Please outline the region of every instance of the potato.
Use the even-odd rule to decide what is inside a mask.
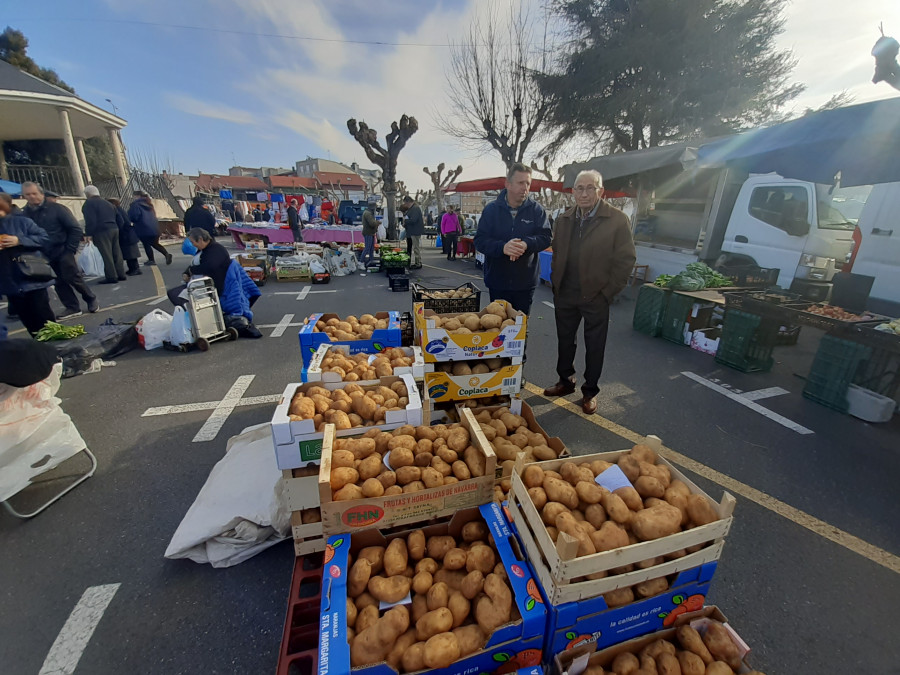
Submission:
[[[390,450],[390,454],[388,456],[388,463],[393,470],[396,471],[403,467],[408,467],[414,465],[414,454],[411,448],[398,446]],[[410,437],[401,437],[405,439]]]
[[[355,629],[360,633],[370,626],[375,624],[379,617],[379,610],[377,606],[369,605],[358,612]]]
[[[351,666],[357,666],[375,663],[382,661],[400,636],[409,629],[409,613],[405,607],[393,607],[364,631],[358,632],[350,648]]]
[[[427,466],[422,469],[421,477],[423,482],[427,488],[439,487],[444,484],[444,476],[436,469],[430,466]]]
[[[413,623],[426,614],[429,610],[427,606],[426,598],[424,595],[417,594],[413,595],[410,609],[411,619]]]
[[[413,578],[411,587],[414,592],[423,595],[433,586],[433,575],[426,571],[417,572]]]
[[[664,592],[670,587],[665,577],[660,577],[660,578],[648,580],[637,584],[634,587],[635,595],[640,598],[648,598]]]
[[[533,487],[528,489],[528,493],[535,507],[540,511],[544,507],[547,502],[547,497],[546,493],[542,487]]]
[[[396,670],[399,670],[403,655],[416,641],[416,633],[415,629],[410,629],[401,635],[390,650],[386,658],[387,663]]]
[[[486,575],[492,571],[497,562],[494,551],[491,547],[484,545],[476,545],[471,547],[466,554],[465,568],[468,572],[479,571]]]
[[[447,607],[453,617],[452,628],[456,628],[462,625],[464,621],[468,618],[471,606],[470,601],[459,591],[452,591],[449,598]]]
[[[705,675],[733,675],[734,671],[732,669],[727,663],[720,661],[714,661],[706,667]]]
[[[485,475],[486,471],[487,459],[481,451],[472,446],[467,446],[463,452],[463,459],[472,477],[480,477]],[[452,447],[448,439],[448,446]]]
[[[459,453],[465,450],[469,444],[469,436],[468,432],[464,427],[456,426],[450,430],[446,439],[447,445],[450,449]]]
[[[602,524],[607,520],[607,515],[605,510],[601,504],[589,504],[585,510],[584,513],[586,521],[592,525],[595,529],[599,529]]]
[[[441,568],[434,575],[435,582],[446,584],[450,590],[461,590],[462,586],[462,582],[466,575],[464,571],[460,570],[449,570]]]
[[[465,551],[459,548],[451,548],[445,555],[443,559],[443,567],[448,570],[455,570],[464,568],[466,566],[467,554]]]
[[[624,588],[616,589],[603,595],[604,600],[609,608],[615,608],[629,604],[634,601],[634,594],[631,587],[626,587]]]
[[[450,610],[446,607],[440,607],[436,609],[428,612],[416,622],[416,638],[420,641],[426,641],[431,637],[439,633],[443,633],[451,630],[453,623],[453,616]]]
[[[501,317],[494,314],[485,314],[480,319],[479,324],[479,328],[486,331],[491,330],[491,331],[499,329],[503,321]]]
[[[340,489],[333,493],[333,501],[357,500],[365,498],[361,488],[355,484],[347,484]]]
[[[330,479],[330,483],[332,490],[338,490],[348,484],[352,484],[357,482],[359,478],[359,474],[356,469],[342,466],[343,467],[332,467]]]
[[[661,499],[665,493],[665,488],[661,482],[656,478],[646,475],[640,475],[634,484],[634,488],[642,498],[647,498],[651,497]]]
[[[475,570],[468,573],[463,579],[461,585],[461,593],[469,600],[474,599],[482,591],[484,582],[484,575],[480,570]]]
[[[347,621],[348,627],[353,628],[355,624],[358,614],[357,608],[352,598],[348,596],[346,603],[346,607]]]
[[[640,470],[642,476],[649,476],[657,479],[662,484],[664,488],[668,487],[671,481],[671,473],[668,467],[664,465],[655,465],[642,461],[639,462]]]
[[[399,575],[386,578],[382,576],[375,576],[370,578],[367,587],[369,593],[377,600],[388,603],[396,603],[405,597],[410,592],[411,584],[411,579],[405,576]]]
[[[527,488],[540,487],[543,485],[544,473],[542,469],[535,465],[531,464],[524,467],[521,477],[522,481]]]
[[[452,632],[444,632],[433,636],[425,643],[424,654],[424,659],[426,667],[433,669],[439,669],[448,667],[460,658],[460,649],[457,637]]]
[[[356,468],[360,480],[364,481],[376,478],[384,470],[381,455],[377,453],[373,454],[360,461],[359,465]]]
[[[656,453],[650,446],[643,444],[636,444],[630,451],[631,455],[641,462],[646,462],[654,466],[658,460],[658,457]]]
[[[633,483],[640,475],[640,468],[639,461],[634,457],[627,454],[623,454],[618,459],[617,463],[620,468],[625,474],[629,481]]]
[[[640,663],[636,655],[628,652],[624,652],[617,655],[612,662],[611,667],[615,674],[620,675],[630,675],[640,668]]]
[[[429,557],[424,557],[416,563],[414,570],[417,573],[425,571],[433,575],[436,573],[439,567],[436,561]]]
[[[458,460],[452,463],[451,468],[455,477],[459,480],[467,480],[471,478],[471,473],[467,465],[464,461]]]
[[[425,669],[425,662],[424,658],[425,642],[417,642],[410,646],[401,656],[401,662],[403,671],[408,673],[420,671]]]
[[[451,374],[455,376],[467,376],[472,374],[472,369],[470,365],[464,361],[460,361],[453,363],[451,373]]]
[[[546,525],[555,527],[556,518],[560,513],[569,511],[568,507],[557,502],[548,501],[545,505],[541,512],[541,518]]]
[[[477,598],[475,602],[475,616],[476,622],[488,636],[498,627],[508,622],[511,616],[512,598],[510,589],[500,577],[492,573],[485,578],[483,591],[485,595]]]
[[[619,496],[630,510],[635,511],[641,510],[643,507],[643,503],[640,494],[632,487],[622,487],[615,490],[615,494]]]
[[[417,480],[406,484],[402,488],[402,493],[411,493],[421,491],[426,489],[425,484],[421,480]]]
[[[578,481],[575,486],[576,493],[579,497],[580,501],[588,505],[601,503],[604,495],[604,489],[592,480],[590,481]]]
[[[484,648],[487,638],[481,628],[476,624],[472,624],[456,628],[452,632],[457,637],[460,648],[460,658],[463,658]]]
[[[443,536],[433,536],[428,538],[426,546],[428,557],[437,560],[442,560],[449,550],[456,547],[456,540],[451,536],[445,535]]]
[[[677,628],[676,635],[678,641],[684,649],[697,655],[705,665],[712,663],[713,657],[697,630],[688,625],[684,625]]]
[[[338,439],[339,446],[342,450],[346,450],[352,452],[356,459],[363,459],[374,453],[377,449],[380,454],[384,452],[384,448],[377,448],[377,443],[375,439],[371,438],[358,438],[356,439]]]
[[[351,567],[348,574],[347,583],[347,593],[350,598],[355,598],[362,594],[366,589],[370,578],[372,574],[372,566],[368,559],[362,558],[358,558]]]
[[[420,481],[422,476],[422,468],[415,466],[403,466],[396,470],[397,483],[402,486],[406,485],[415,481]]]
[[[439,581],[433,584],[431,588],[426,593],[426,601],[429,612],[448,605],[450,590],[448,585],[444,581]]]
[[[374,498],[381,497],[384,493],[385,488],[381,482],[376,478],[367,478],[361,487],[362,492],[364,497],[369,498]]]
[[[648,541],[680,532],[681,512],[675,507],[667,504],[663,506],[655,506],[649,509],[644,509],[634,514],[631,523],[631,530],[640,541]]]
[[[567,512],[562,512],[556,517],[555,526],[560,532],[564,532],[578,540],[579,544],[576,556],[590,555],[597,552],[590,538],[577,524],[577,522],[571,513]]]
[[[590,535],[591,540],[598,552],[603,552],[630,545],[627,532],[613,521],[609,520],[603,523],[598,530]]]
[[[385,471],[377,476],[377,480],[382,483],[385,489],[385,494],[387,491],[390,487],[395,486],[397,481],[396,474],[394,471]]]
[[[713,657],[719,661],[723,661],[729,665],[732,669],[737,670],[740,668],[741,662],[740,650],[732,640],[726,628],[721,624],[712,620],[708,624],[705,632],[702,637],[703,642],[706,646]]]
[[[678,651],[677,657],[681,670],[682,675],[705,675],[706,670],[706,666],[702,659],[696,654],[690,651]]]
[[[627,524],[631,522],[633,514],[619,495],[614,493],[605,493],[602,499],[602,505],[609,518],[619,524]]]
[[[383,561],[384,571],[385,575],[389,577],[400,574],[406,569],[408,562],[408,554],[406,542],[401,536],[390,541],[385,551]]]
[[[656,659],[660,654],[667,653],[675,656],[676,650],[674,645],[666,640],[658,639],[642,648],[639,654],[641,657],[646,656]]]
[[[488,531],[486,526],[483,522],[473,521],[464,525],[461,532],[462,536],[464,542],[469,542],[485,540],[488,535]]]
[[[696,526],[702,526],[719,520],[719,517],[712,505],[704,496],[696,494],[691,494],[687,499],[687,511],[691,521]]]
[[[543,487],[550,501],[560,503],[571,509],[577,508],[579,504],[579,498],[573,486],[561,479],[557,479],[550,476],[544,475]]]
[[[334,450],[332,456],[332,468],[345,467],[354,468],[354,465],[356,458],[353,453],[347,450]]]
[[[475,375],[480,374],[486,374],[491,372],[487,365],[483,363],[478,363],[471,367],[471,373]]]

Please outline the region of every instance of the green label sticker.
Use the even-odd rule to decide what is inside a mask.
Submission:
[[[315,461],[321,459],[322,443],[322,439],[302,441],[299,444],[300,455],[302,461]]]

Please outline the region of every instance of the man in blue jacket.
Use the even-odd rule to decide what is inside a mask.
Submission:
[[[541,205],[528,197],[531,182],[531,169],[523,164],[515,163],[510,167],[506,180],[506,187],[495,200],[487,205],[482,213],[474,239],[475,249],[484,254],[484,281],[489,291],[491,301],[501,299],[507,301],[517,310],[529,313],[539,278],[539,253],[550,245],[552,232],[544,210]]]

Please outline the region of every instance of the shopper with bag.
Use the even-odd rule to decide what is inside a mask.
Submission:
[[[220,297],[224,293],[226,276],[230,265],[232,261],[228,252],[222,245],[215,242],[208,232],[199,228],[188,231],[188,239],[199,250],[199,254],[195,256],[190,267],[183,273],[183,279],[185,283],[169,290],[167,294],[171,302],[176,306],[184,306],[187,301],[186,287],[188,281],[194,276],[206,276],[211,278]]]
[[[105,279],[99,284],[114,284],[118,282],[127,280],[121,251],[118,240],[119,232],[115,207],[100,196],[99,189],[92,185],[88,185],[83,189],[86,200],[82,207],[82,212],[85,222],[85,234],[92,240],[99,250],[103,260],[104,273]]]
[[[369,201],[363,214],[362,219],[362,233],[364,238],[365,246],[359,257],[359,261],[364,264],[374,257],[375,238],[378,231],[378,222],[374,214],[375,205],[374,201]]]
[[[148,260],[145,264],[149,266],[155,265],[154,249],[163,254],[167,265],[171,263],[173,258],[166,250],[159,241],[160,233],[158,220],[149,195],[145,192],[139,190],[134,192],[134,200],[129,208],[128,215],[145,250]]]
[[[45,198],[43,189],[34,182],[24,182],[22,186],[22,194],[27,202],[22,214],[32,220],[48,234],[49,240],[44,251],[56,276],[55,285],[56,293],[66,310],[57,317],[61,320],[82,315],[76,292],[81,295],[90,313],[98,311],[99,305],[95,295],[86,283],[75,258],[83,233],[82,228],[68,209],[62,205]]]
[[[18,316],[32,337],[49,321],[54,321],[55,317],[51,307],[47,288],[53,284],[54,273],[48,261],[41,251],[49,242],[49,234],[30,219],[21,215],[12,215],[12,198],[7,193],[0,193],[0,293],[7,296],[11,310]]]
[[[122,208],[118,199],[110,198],[107,200],[115,207],[117,215],[116,220],[119,233],[119,245],[122,252],[122,256],[128,268],[126,272],[126,276],[142,275],[139,264],[139,240],[135,231],[132,223],[124,209]]]
[[[447,255],[447,260],[455,260],[457,251],[457,241],[462,229],[458,215],[456,214],[454,206],[451,205],[441,219],[441,229],[442,241],[446,247]]]

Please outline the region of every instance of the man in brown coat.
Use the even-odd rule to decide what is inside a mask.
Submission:
[[[564,396],[575,391],[574,362],[577,346],[577,334],[580,324],[584,319],[585,369],[581,405],[585,414],[593,414],[597,408],[596,396],[599,391],[598,385],[602,370],[608,329],[609,309],[613,299],[626,285],[633,268],[636,257],[629,221],[624,213],[601,199],[603,191],[601,174],[595,171],[583,171],[577,176],[573,190],[576,205],[560,216],[554,224],[552,241],[553,255],[551,278],[553,289],[558,342],[557,383],[543,391],[546,396]]]

